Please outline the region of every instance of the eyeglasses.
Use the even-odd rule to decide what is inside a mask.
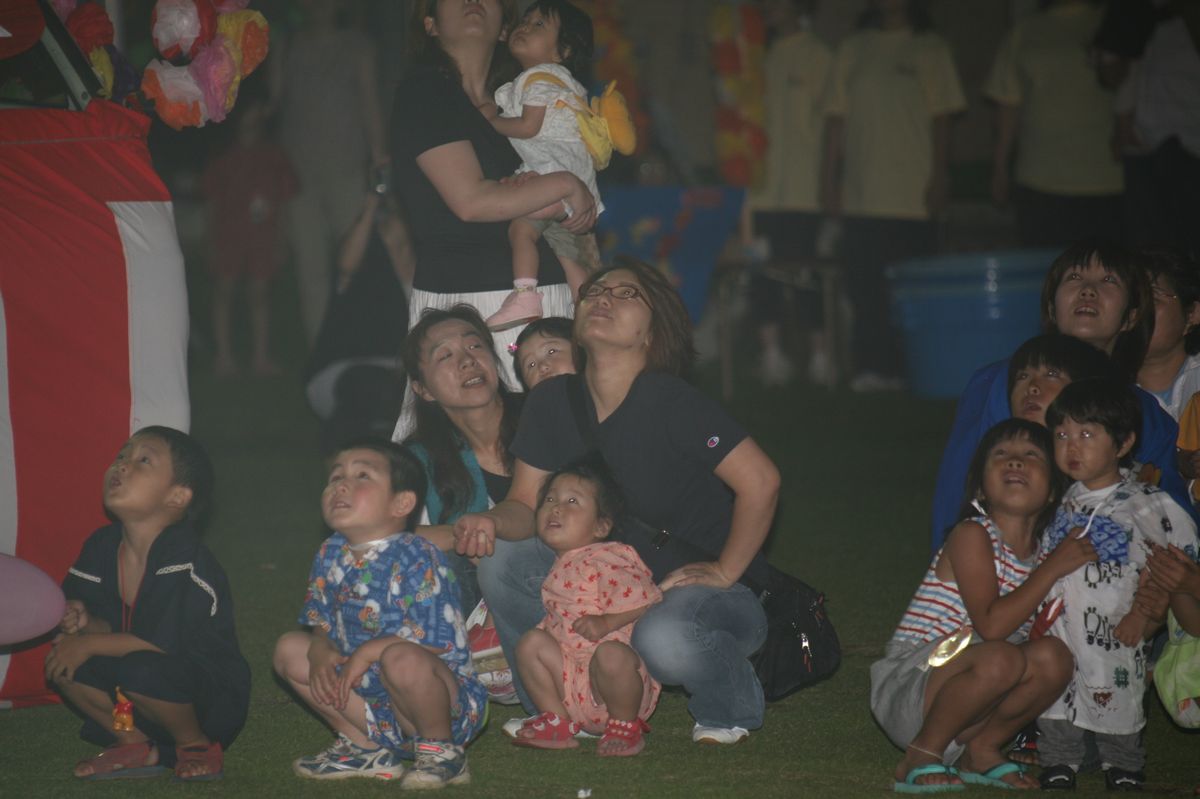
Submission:
[[[599,283],[592,283],[583,293],[583,299],[594,299],[605,293],[609,294],[614,298],[620,300],[633,300],[641,298],[645,300],[644,296],[639,288],[626,284],[618,284],[610,286]]]

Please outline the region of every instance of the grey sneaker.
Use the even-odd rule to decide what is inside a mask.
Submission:
[[[335,743],[325,750],[313,756],[299,758],[293,762],[293,772],[300,777],[327,780],[363,777],[387,780],[398,779],[404,774],[404,768],[399,757],[389,749],[381,748],[370,750],[358,746],[340,733]]]
[[[400,784],[401,789],[412,790],[439,789],[449,785],[461,785],[469,783],[470,776],[464,747],[445,741],[420,740],[415,745],[415,764],[404,776]]]

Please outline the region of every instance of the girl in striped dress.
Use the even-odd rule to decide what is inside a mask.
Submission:
[[[960,520],[932,562],[881,658],[871,668],[871,709],[877,721],[895,745],[904,749],[904,757],[895,770],[895,791],[917,793],[964,790],[964,783],[1036,789],[1040,784],[1002,754],[1012,736],[1058,698],[1073,674],[1073,659],[1064,645],[1054,637],[1028,641],[1031,617],[1056,580],[1097,557],[1088,540],[1068,538],[1035,568],[1039,536],[1056,511],[1066,483],[1054,463],[1052,439],[1045,427],[1014,417],[991,428],[979,444],[968,472],[964,507]]]

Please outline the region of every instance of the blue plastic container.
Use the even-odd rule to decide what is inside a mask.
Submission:
[[[968,253],[909,260],[896,263],[886,270],[892,289],[893,318],[904,333],[911,386],[917,395],[934,398],[958,397],[975,369],[1008,356],[1024,341],[1040,332],[1040,297],[1043,278],[1058,251],[1050,250],[1016,250],[1011,251]]]

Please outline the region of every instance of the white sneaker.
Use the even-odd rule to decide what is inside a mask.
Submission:
[[[522,726],[528,721],[540,718],[540,715],[525,717],[517,717],[507,720],[502,726],[502,731],[509,737],[515,739]],[[589,733],[582,729],[573,736],[577,739],[585,739],[598,738],[600,736]]]
[[[747,729],[735,726],[728,728],[702,725],[696,722],[693,729],[692,736],[693,742],[707,744],[719,744],[726,745],[735,744],[746,738],[750,734]]]

